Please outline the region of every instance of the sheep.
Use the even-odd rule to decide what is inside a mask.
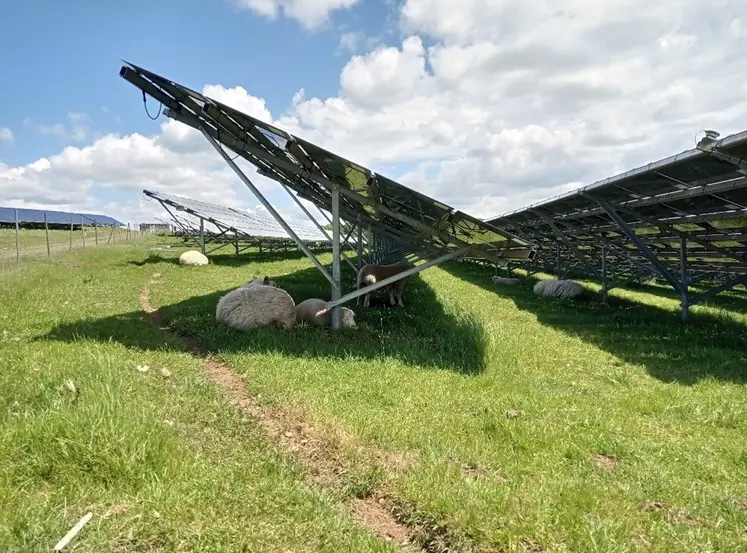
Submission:
[[[277,286],[275,281],[270,280],[268,276],[265,276],[263,280],[258,277],[254,276],[252,280],[238,287],[241,288],[245,288],[254,286],[263,285],[275,287]]]
[[[496,284],[511,286],[520,284],[520,279],[516,278],[512,278],[500,277],[496,275],[491,278],[492,282]]]
[[[209,263],[208,259],[205,255],[200,252],[196,250],[190,250],[185,252],[180,255],[179,260],[180,265],[203,266]]]
[[[311,298],[299,303],[296,307],[296,320],[300,322],[305,321],[318,326],[331,326],[331,312],[325,308],[326,303],[323,299]],[[355,313],[350,309],[346,307],[340,307],[341,315],[341,323],[342,327],[353,328],[357,328],[355,320]]]
[[[371,285],[381,280],[396,275],[415,266],[410,262],[405,260],[405,262],[396,264],[387,265],[365,264],[358,272],[356,285],[359,290],[362,285]],[[390,300],[390,305],[394,306],[396,304],[403,308],[402,296],[405,284],[408,276],[387,286],[389,290]],[[370,300],[370,293],[364,294],[363,306],[368,308]]]
[[[541,297],[570,298],[578,297],[584,294],[585,290],[581,285],[571,280],[551,279],[537,282],[534,287],[534,293]]]
[[[216,320],[238,330],[245,330],[262,326],[269,326],[277,330],[287,330],[293,327],[296,321],[296,313],[295,304],[291,296],[284,290],[275,286],[262,284],[258,278],[222,296],[216,307]]]

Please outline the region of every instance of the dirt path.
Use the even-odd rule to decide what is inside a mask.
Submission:
[[[288,411],[264,406],[248,393],[244,375],[238,373],[225,363],[213,357],[194,338],[177,335],[164,322],[160,312],[152,307],[150,300],[150,287],[155,284],[160,276],[157,272],[141,293],[139,299],[140,306],[155,325],[182,343],[184,348],[203,360],[203,369],[207,377],[216,385],[223,395],[236,409],[255,420],[286,452],[299,458],[307,468],[309,483],[316,486],[340,486],[347,469],[334,454],[334,446],[326,442],[322,435],[296,415]],[[422,529],[411,529],[397,520],[393,514],[394,505],[384,492],[374,489],[368,496],[345,501],[344,507],[351,516],[379,537],[395,544],[403,551],[428,551],[415,544],[422,539],[413,539],[422,533]],[[383,454],[379,454],[384,460],[397,462]]]

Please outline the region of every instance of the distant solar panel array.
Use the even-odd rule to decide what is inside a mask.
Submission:
[[[27,224],[44,224],[46,220],[48,225],[65,225],[104,226],[108,227],[113,226],[124,226],[120,221],[104,215],[94,214],[20,208],[0,207],[0,224],[15,224],[17,220],[20,225]]]
[[[280,225],[270,216],[245,212],[232,208],[179,196],[156,191],[144,190],[145,195],[158,201],[167,208],[175,211],[175,222],[183,224],[187,224],[184,217],[179,217],[180,214],[188,214],[211,223],[221,232],[225,230],[249,238],[265,238],[288,239],[288,235]],[[329,241],[318,229],[309,225],[292,225],[294,231],[304,242],[324,242]]]

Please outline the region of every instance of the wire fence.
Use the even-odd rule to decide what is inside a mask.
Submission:
[[[152,234],[148,232],[142,232],[130,228],[116,227],[107,227],[91,225],[77,225],[67,229],[53,228],[0,228],[0,264],[6,264],[19,262],[25,259],[36,259],[53,256],[57,254],[85,248],[104,247],[141,239]]]

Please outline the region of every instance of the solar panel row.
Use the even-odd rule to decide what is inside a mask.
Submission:
[[[288,234],[284,230],[274,219],[262,215],[252,214],[227,207],[179,196],[156,191],[144,190],[144,194],[179,212],[187,213],[210,222],[219,229],[226,229],[247,238],[288,238]],[[294,231],[304,242],[324,242],[329,241],[318,229],[309,225],[291,225]],[[176,221],[183,224],[177,216]]]
[[[539,248],[537,262],[555,264],[559,255],[567,266],[574,265],[588,273],[600,273],[603,247],[607,262],[614,266],[618,273],[634,277],[642,271],[653,272],[665,277],[680,270],[684,250],[688,271],[698,273],[698,278],[727,278],[731,274],[747,274],[747,162],[747,131],[714,142],[708,137],[695,148],[533,205],[490,219],[490,222],[535,242]]]
[[[457,251],[470,246],[476,254],[495,260],[528,259],[533,255],[532,245],[528,242],[321,148],[311,143],[135,65],[127,64],[119,71],[122,77],[164,105],[164,115],[204,132],[219,143],[230,148],[257,167],[259,173],[289,187],[301,198],[332,212],[332,190],[340,189],[339,213],[342,219],[351,222],[361,219],[363,225],[412,250],[431,254]]]
[[[18,208],[0,207],[0,223],[9,224],[15,224],[16,220],[21,224],[44,224],[46,215],[46,220],[47,224],[82,225],[113,226],[123,226],[123,224],[115,219],[104,215],[32,209]]]

